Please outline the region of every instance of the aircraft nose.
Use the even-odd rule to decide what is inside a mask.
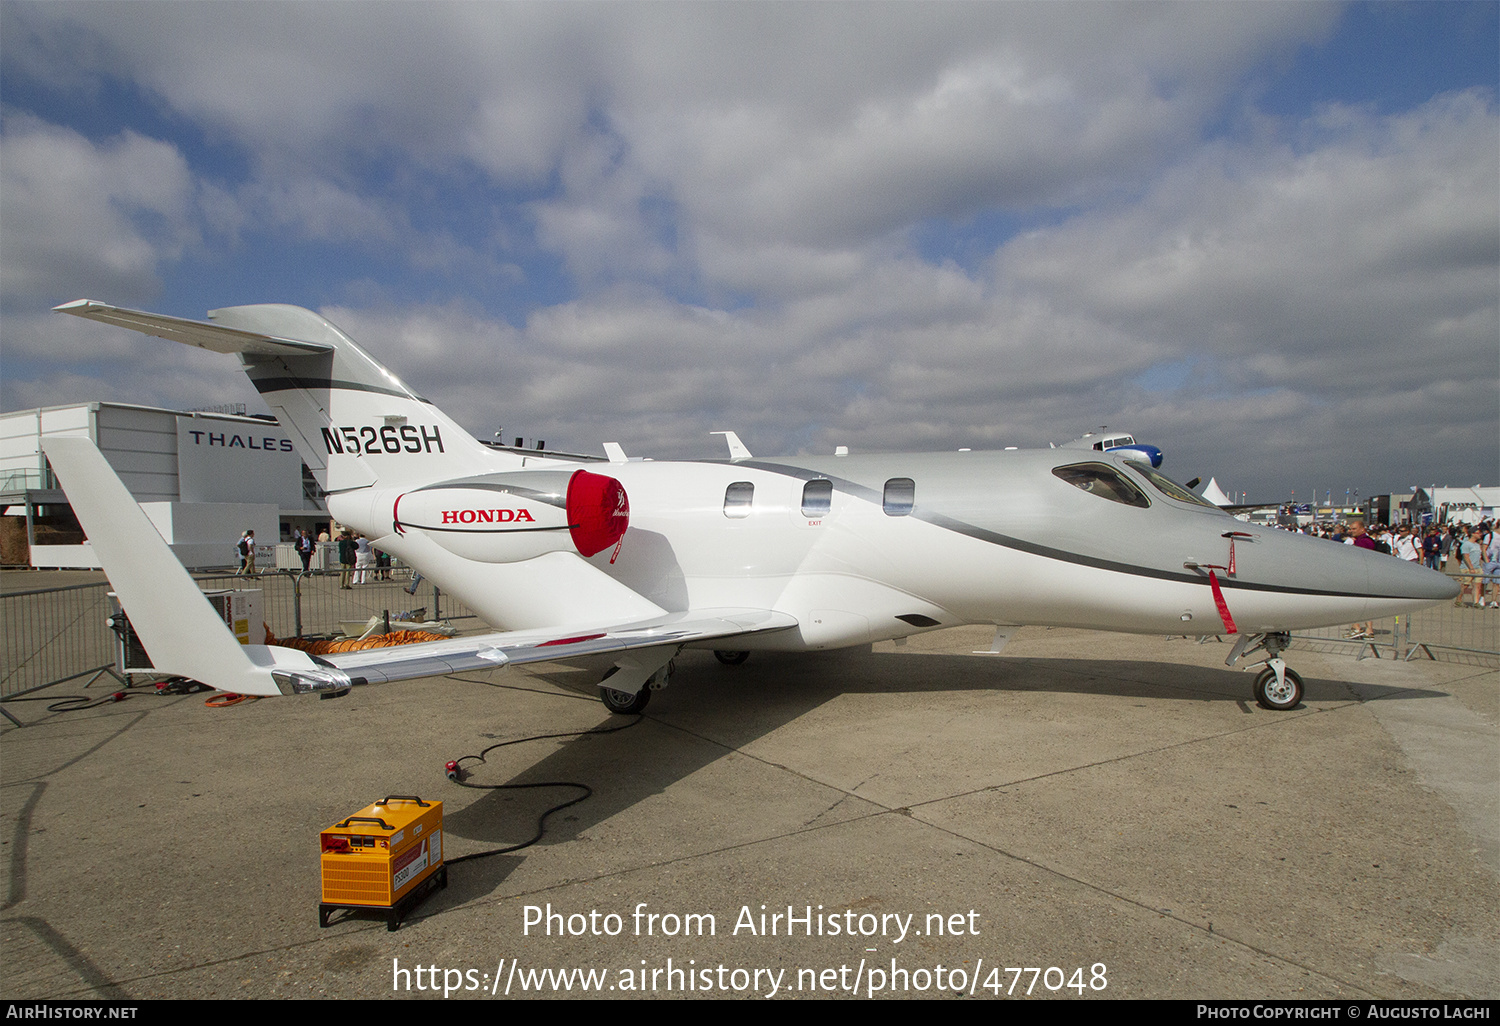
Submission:
[[[1254,534],[1254,541],[1242,549],[1239,578],[1279,588],[1309,589],[1311,593],[1366,600],[1370,613],[1397,612],[1457,597],[1460,584],[1447,575],[1378,551],[1277,531]]]
[[[1372,595],[1431,601],[1452,600],[1459,594],[1460,586],[1456,580],[1444,573],[1432,570],[1420,564],[1397,558],[1373,561],[1370,567],[1370,591]]]

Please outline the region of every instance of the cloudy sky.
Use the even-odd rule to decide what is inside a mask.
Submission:
[[[320,310],[478,435],[525,436],[584,453],[616,439],[634,456],[723,456],[713,429],[735,429],[756,455],[1047,445],[1106,424],[1162,446],[1178,480],[1207,474],[1254,499],[1500,481],[1500,5],[1488,2],[1346,5],[1309,3],[242,3],[0,3],[0,407],[6,410],[98,399],[187,407],[239,402],[264,410],[232,360],[46,311],[80,297],[194,318],[222,305],[286,301]]]

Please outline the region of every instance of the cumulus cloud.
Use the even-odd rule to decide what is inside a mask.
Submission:
[[[1500,258],[1500,207],[1496,191],[1500,127],[1491,99],[1468,93],[1439,98],[1413,112],[1386,117],[1339,108],[1325,112],[1325,136],[1309,149],[1213,146],[1164,176],[1142,202],[1077,217],[1065,225],[1013,241],[996,256],[995,279],[1013,292],[1048,295],[1056,305],[1087,310],[1104,322],[1129,325],[1132,334],[1159,337],[1174,359],[1209,361],[1219,382],[1245,388],[1291,385],[1333,393],[1395,388],[1416,373],[1428,378],[1436,369],[1467,376],[1476,360],[1493,357],[1496,336],[1495,268]]]
[[[157,291],[161,262],[175,260],[196,235],[192,215],[194,184],[185,160],[173,146],[127,131],[96,146],[77,132],[22,115],[6,116],[0,142],[0,230],[4,240],[0,278],[6,300],[56,297],[58,287],[140,300]]]
[[[1177,447],[1185,477],[1232,453],[1240,482],[1273,482],[1286,464],[1382,474],[1384,454],[1347,458],[1396,419],[1444,443],[1433,450],[1403,442],[1407,458],[1495,463],[1499,141],[1493,92],[1458,92],[1397,112],[1333,103],[1306,117],[1257,113],[1243,81],[1327,38],[1340,16],[1333,5],[1027,4],[385,4],[365,6],[235,4],[7,4],[6,65],[64,95],[123,81],[193,129],[194,147],[128,128],[102,139],[13,113],[5,129],[5,287],[33,294],[71,279],[116,302],[148,294],[199,233],[226,247],[273,239],[312,283],[309,300],[481,436],[498,429],[590,451],[607,438],[662,457],[720,451],[707,431],[733,427],[757,452],[1046,444],[1107,422]],[[25,394],[38,397],[69,372],[44,365],[49,344],[65,362],[81,336],[7,317],[6,353],[38,361]],[[922,241],[973,224],[961,266]],[[203,144],[234,150],[243,164],[194,158]],[[56,238],[41,227],[68,217]]]
[[[1131,181],[1183,145],[1249,63],[1327,32],[1333,12],[1309,5],[1239,5],[1202,12],[1175,6],[1102,5],[1085,16],[1049,5],[674,5],[379,4],[350,19],[343,4],[11,5],[29,66],[52,54],[47,66],[131,77],[168,105],[242,144],[261,170],[330,177],[390,152],[431,168],[472,161],[503,187],[560,183],[541,215],[550,241],[577,264],[595,243],[651,234],[639,205],[621,201],[653,182],[682,210],[684,235],[725,238],[731,245],[814,245],[836,249],[902,228],[917,217],[961,217],[983,206],[1065,202],[1110,182]],[[605,171],[569,175],[602,127],[624,141],[623,154]],[[661,261],[646,261],[645,274],[663,272]]]

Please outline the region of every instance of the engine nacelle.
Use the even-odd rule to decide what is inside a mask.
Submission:
[[[629,507],[624,487],[612,477],[581,471],[516,471],[440,483],[400,494],[393,501],[391,514],[397,534],[418,530],[446,550],[466,559],[494,563],[516,562],[554,551],[576,551],[587,558],[619,542],[628,527]]]

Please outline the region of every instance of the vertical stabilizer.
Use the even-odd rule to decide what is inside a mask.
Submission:
[[[326,351],[313,353],[240,354],[249,379],[287,430],[323,489],[334,493],[373,485],[400,486],[518,468],[520,457],[487,449],[430,402],[422,398],[327,319],[304,308],[281,304],[263,304],[213,310],[209,315],[214,324],[270,337],[293,338],[327,345]]]

